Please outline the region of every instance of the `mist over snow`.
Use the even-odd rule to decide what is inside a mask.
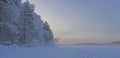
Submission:
[[[0,58],[120,58],[120,47],[116,45],[120,45],[120,41],[117,41],[109,43],[111,45],[104,45],[93,43],[82,43],[85,45],[81,45],[79,44],[75,46],[76,45],[57,45],[56,47],[56,42],[59,41],[60,38],[57,38],[55,39],[52,31],[47,21],[43,22],[45,21],[41,20],[41,16],[34,12],[35,8],[36,7],[27,0],[26,1],[24,0],[0,0]],[[73,36],[72,32],[71,34],[70,32],[69,35],[72,34],[71,36]],[[76,4],[71,1],[72,3],[70,4]],[[69,10],[72,10],[71,6]],[[65,24],[61,24],[61,22],[60,21],[60,24],[63,25]],[[53,14],[52,12],[49,14]],[[71,26],[73,27],[72,23]],[[77,32],[79,31],[77,30],[76,30]],[[67,19],[66,21],[68,22]],[[66,26],[61,26],[64,27]],[[65,30],[67,31],[66,28]],[[74,32],[76,33],[75,30]],[[67,33],[68,35],[68,32],[66,32]],[[100,45],[102,46],[97,46]],[[68,12],[67,14],[69,14]],[[56,21],[55,23],[57,23]],[[69,27],[68,29],[70,29]],[[88,32],[87,30],[86,32]],[[63,35],[65,35],[64,33]],[[70,43],[72,43],[71,41]],[[65,0],[62,0],[63,1]],[[69,15],[68,16],[69,18]]]

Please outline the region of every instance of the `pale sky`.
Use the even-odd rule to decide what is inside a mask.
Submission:
[[[52,29],[55,36],[55,37],[59,37],[61,38],[60,43],[61,44],[81,43],[84,42],[96,42],[103,43],[115,41],[120,41],[120,0],[29,0],[30,2],[36,6],[35,12],[41,16],[42,20],[46,21],[50,24],[51,28]]]

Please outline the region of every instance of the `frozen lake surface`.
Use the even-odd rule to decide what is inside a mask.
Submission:
[[[67,46],[51,47],[2,47],[1,45],[0,50],[0,58],[120,58],[120,46]]]

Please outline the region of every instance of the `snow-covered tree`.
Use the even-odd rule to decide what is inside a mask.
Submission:
[[[22,14],[23,18],[23,31],[24,33],[23,34],[25,41],[26,44],[30,44],[35,40],[35,36],[38,34],[35,32],[34,21],[33,23],[34,19],[34,11],[33,13],[34,9],[33,5],[30,4],[29,1],[26,1],[23,5],[23,16]]]
[[[32,4],[29,4],[31,3],[27,0],[26,1],[25,3],[22,3],[21,0],[0,0],[0,44],[9,45],[15,44],[20,45],[28,45],[30,46],[35,45],[39,45],[43,43],[53,43],[54,41],[53,33],[52,32],[47,22],[44,23],[41,19],[41,17],[34,12],[34,7],[36,7]]]
[[[11,3],[14,1],[10,0],[0,0],[0,32],[1,30],[0,35],[0,43],[7,45],[9,45],[15,42],[14,41],[16,38],[17,40],[17,21],[19,14],[18,15],[19,11],[16,9],[19,9],[13,4],[15,3]],[[17,11],[17,14],[16,12]]]
[[[13,0],[13,2],[14,2],[16,6],[20,7],[21,5],[21,0]]]
[[[54,39],[53,34],[51,30],[49,24],[48,26],[48,22],[45,21],[43,28],[44,31],[43,36],[44,39],[46,43],[54,43],[52,42]]]

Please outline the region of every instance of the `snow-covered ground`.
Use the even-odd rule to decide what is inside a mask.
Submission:
[[[120,58],[120,47],[116,46],[67,46],[51,47],[1,47],[0,45],[0,58]]]

